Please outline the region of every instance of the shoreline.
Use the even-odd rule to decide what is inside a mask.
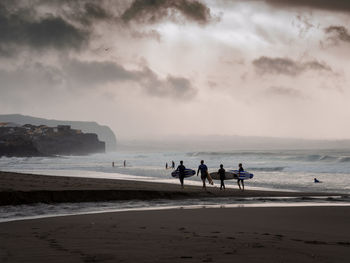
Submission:
[[[295,207],[269,208],[176,209],[151,211],[131,211],[120,213],[109,213],[56,217],[41,219],[6,222],[0,224],[0,262],[60,262],[68,260],[68,262],[177,262],[181,261],[200,262],[231,262],[237,260],[249,262],[349,262],[350,232],[348,225],[350,218],[350,207]]]
[[[92,202],[122,200],[145,200],[168,199],[182,200],[185,199],[225,197],[241,198],[258,197],[311,197],[318,196],[322,197],[331,196],[349,196],[345,194],[332,193],[276,191],[250,190],[241,191],[237,189],[229,188],[225,190],[220,190],[216,187],[209,186],[205,192],[200,186],[186,185],[184,190],[179,185],[173,184],[153,182],[133,181],[113,179],[105,179],[61,176],[51,176],[32,174],[26,174],[0,171],[0,205],[14,205],[40,203]]]
[[[120,211],[94,211],[77,214],[54,215],[43,217],[24,218],[0,223],[0,262],[147,262],[224,262],[243,261],[248,263],[263,262],[338,262],[349,262],[350,232],[348,225],[350,218],[350,206],[309,206],[250,207],[245,205],[233,208],[229,205],[221,204],[220,200],[229,198],[240,200],[278,198],[296,198],[300,200],[309,200],[316,196],[326,198],[330,196],[347,197],[349,195],[335,194],[247,190],[243,192],[233,188],[222,191],[212,187],[205,193],[200,186],[188,186],[183,190],[177,185],[160,183],[106,179],[52,176],[0,172],[0,200],[7,194],[11,193],[15,196],[21,193],[37,195],[38,200],[44,201],[52,207],[57,207],[61,201],[80,202],[78,193],[82,194],[84,202],[92,198],[102,199],[111,194],[118,200],[139,202],[141,206],[135,209],[131,208]],[[215,208],[198,204],[196,208],[190,207],[142,207],[143,200],[165,200],[165,196],[179,203],[186,202],[189,197],[199,201],[202,197],[212,200],[218,200]],[[55,194],[63,194],[57,199],[44,199]],[[23,210],[24,206],[18,206],[18,211]],[[76,208],[84,205],[76,203]],[[23,201],[32,203],[33,199]]]

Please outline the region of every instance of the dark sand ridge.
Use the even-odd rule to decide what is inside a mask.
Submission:
[[[236,187],[221,191],[216,187],[207,187],[208,191],[204,191],[200,186],[185,186],[184,191],[179,185],[173,184],[133,181],[109,179],[81,178],[73,177],[51,176],[26,174],[7,172],[0,172],[0,205],[12,205],[42,202],[47,203],[70,202],[81,202],[100,201],[137,199],[146,200],[164,198],[170,199],[212,197],[291,197],[324,196],[331,195],[328,193],[311,193],[249,190],[241,191]]]
[[[72,216],[0,223],[0,262],[156,262],[283,262],[287,263],[318,262],[350,262],[350,207],[286,207],[284,208],[244,208],[192,209],[180,209],[156,211],[139,211]]]

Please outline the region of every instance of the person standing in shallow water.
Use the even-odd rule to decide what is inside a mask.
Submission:
[[[219,173],[221,183],[220,188],[221,191],[223,187],[224,190],[225,188],[225,183],[224,185],[225,175],[225,169],[223,168],[223,164],[220,164],[220,169],[218,171],[218,175]]]
[[[201,179],[203,183],[203,187],[202,188],[206,189],[206,184],[205,182],[207,178],[208,170],[207,166],[204,164],[204,160],[201,160],[201,163],[198,168],[197,172],[197,176],[198,176],[200,170],[201,174]]]
[[[183,162],[181,159],[180,164],[177,168],[177,171],[179,171],[179,178],[181,185],[182,188],[184,188],[184,183],[185,173],[185,169],[186,169],[184,165],[183,166]]]
[[[237,185],[238,183],[239,189],[244,191],[244,180],[239,178],[241,172],[245,172],[244,171],[242,164],[243,163],[239,163],[238,176]],[[240,186],[242,185],[242,187]],[[241,182],[241,185],[240,184]]]

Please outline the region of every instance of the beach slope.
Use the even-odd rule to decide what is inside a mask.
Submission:
[[[0,223],[0,262],[248,262],[299,262],[350,262],[350,207],[286,207],[284,208],[228,208],[187,210],[181,209],[154,211],[141,211],[110,213],[61,217]]]
[[[236,188],[228,188],[224,191],[220,191],[217,186],[208,186],[206,192],[200,186],[186,185],[184,190],[177,184],[149,182],[110,179],[52,176],[6,172],[0,172],[0,205],[15,205],[37,203],[88,202],[119,200],[128,200],[135,199],[140,200],[163,199],[181,199],[192,198],[215,197],[297,197],[320,196],[328,196],[332,194],[328,193],[313,193],[297,192],[265,191],[249,190],[241,191]]]

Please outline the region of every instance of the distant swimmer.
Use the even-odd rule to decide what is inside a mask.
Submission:
[[[243,172],[244,172],[244,170],[242,164],[243,163],[239,163],[238,176],[237,185],[238,183],[239,189],[244,191],[244,180],[239,178],[240,173]],[[241,187],[242,184],[242,189]]]
[[[225,170],[223,167],[223,164],[220,164],[220,169],[218,171],[218,175],[219,173],[221,183],[220,188],[221,191],[223,187],[224,191],[225,189],[225,183],[224,185],[225,175],[226,171]]]
[[[320,181],[316,178],[314,178],[314,183],[321,183],[321,181]]]
[[[177,171],[179,171],[179,178],[181,185],[182,188],[184,188],[184,184],[185,172],[186,167],[183,165],[183,161],[181,159],[180,164],[177,168]]]
[[[201,179],[203,183],[203,187],[202,188],[206,189],[206,184],[205,182],[207,178],[208,173],[208,169],[206,165],[204,164],[204,160],[201,160],[201,163],[198,168],[197,173],[197,177],[199,173],[200,170],[201,174]]]

